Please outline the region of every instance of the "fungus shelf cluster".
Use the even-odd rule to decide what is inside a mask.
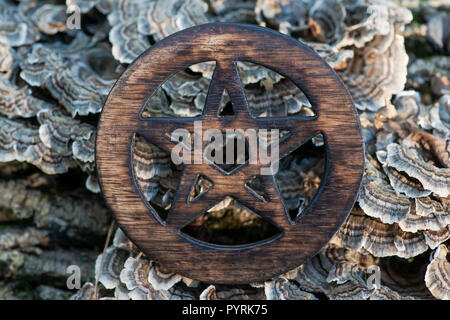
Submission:
[[[450,299],[450,267],[448,249],[450,234],[450,81],[450,7],[445,1],[383,0],[112,0],[21,1],[0,0],[0,298],[145,299],[368,299]],[[94,151],[97,121],[107,94],[123,70],[146,49],[177,31],[208,22],[235,22],[265,26],[303,41],[329,63],[346,85],[358,110],[366,148],[366,166],[359,198],[348,219],[327,246],[308,262],[285,274],[264,282],[233,286],[211,285],[168,272],[169,266],[163,266],[148,259],[117,228],[111,245],[100,255],[111,219],[101,197],[96,175]],[[313,116],[314,112],[307,98],[292,82],[275,72],[255,64],[240,62],[237,66],[252,115],[256,117],[291,116]],[[173,75],[149,100],[142,113],[143,117],[183,117],[201,115],[215,62],[204,62]],[[285,204],[297,215],[310,202],[322,180],[324,161],[321,151],[324,142],[319,135],[288,159],[284,159],[277,179]],[[133,164],[139,187],[146,200],[165,211],[169,207],[180,176],[180,167],[173,165],[169,156],[144,139],[137,136],[133,145]],[[81,266],[84,286],[75,294],[66,287],[66,267],[72,264]],[[66,9],[71,5],[80,8],[81,24],[79,29],[68,29]],[[373,265],[381,271],[381,286],[375,289],[367,284]],[[96,276],[99,281],[98,289],[94,285]]]

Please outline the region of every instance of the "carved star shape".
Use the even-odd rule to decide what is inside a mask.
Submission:
[[[174,130],[182,128],[194,133],[194,121],[202,121],[202,135],[210,128],[215,128],[221,131],[252,128],[256,130],[265,129],[269,131],[273,129],[286,130],[290,132],[288,136],[280,140],[279,149],[280,160],[319,132],[314,125],[315,117],[254,118],[250,116],[247,102],[237,69],[234,61],[218,61],[212,78],[203,113],[201,117],[189,118],[141,118],[136,132],[170,154],[174,144],[169,137]],[[271,175],[260,175],[261,164],[259,160],[256,164],[247,163],[234,170],[228,175],[220,173],[207,162],[185,164],[180,183],[166,220],[162,221],[150,205],[150,209],[161,224],[172,227],[177,231],[229,195],[264,218],[268,219],[281,229],[288,228],[297,221],[292,221],[284,206],[275,177]],[[212,187],[192,202],[188,201],[193,184],[197,180],[198,173],[209,178],[214,183]],[[220,103],[224,90],[228,91],[234,107],[234,116],[219,117],[218,112]],[[249,190],[245,183],[251,178],[259,175],[261,179],[261,183],[267,197],[262,197]],[[195,153],[204,151],[193,149],[191,159],[195,158]]]

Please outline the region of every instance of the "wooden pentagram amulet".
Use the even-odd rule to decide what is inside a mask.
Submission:
[[[190,278],[212,283],[245,283],[264,280],[284,273],[307,261],[327,243],[345,220],[353,206],[360,186],[364,163],[364,146],[357,114],[348,91],[333,70],[315,52],[296,40],[265,28],[245,25],[213,23],[190,28],[176,33],[157,43],[135,60],[121,76],[109,94],[99,121],[96,144],[96,163],[102,192],[119,225],[129,238],[151,259],[157,261],[170,270]],[[325,170],[321,184],[315,196],[299,217],[293,218],[287,215],[283,201],[273,175],[261,175],[261,161],[246,163],[231,171],[220,170],[206,161],[185,163],[166,219],[161,219],[153,205],[146,200],[139,188],[132,165],[133,153],[131,146],[137,134],[167,153],[176,145],[170,134],[179,128],[193,133],[195,121],[201,121],[200,136],[207,134],[208,129],[223,131],[241,129],[267,130],[286,129],[290,134],[279,143],[278,151],[281,158],[318,133],[323,135],[326,154]],[[182,233],[181,229],[227,196],[231,197],[261,217],[271,221],[281,232],[265,241],[236,245],[219,245],[197,240]],[[311,117],[273,117],[259,118],[251,115],[236,66],[237,62],[249,62],[269,68],[290,80],[306,95],[316,114]],[[142,117],[143,107],[157,90],[173,75],[193,65],[214,60],[215,66],[202,114],[198,117]],[[233,105],[233,116],[223,117],[217,113],[224,90],[228,92]],[[195,183],[201,174],[212,187],[194,201],[190,197]],[[259,176],[262,193],[254,192],[246,182]],[[200,151],[188,149],[193,153]]]

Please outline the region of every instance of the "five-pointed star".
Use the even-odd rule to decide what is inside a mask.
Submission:
[[[202,121],[202,134],[212,127],[221,131],[252,128],[256,130],[269,129],[289,130],[289,135],[280,141],[279,150],[280,159],[297,148],[310,138],[318,133],[314,126],[314,117],[254,118],[250,116],[247,103],[235,63],[230,61],[229,63],[217,63],[211,82],[202,117],[190,118],[149,118],[141,119],[136,132],[145,137],[151,142],[170,154],[175,143],[168,138],[173,131],[182,128],[194,133],[194,121]],[[271,175],[260,175],[261,164],[253,164],[247,163],[228,175],[219,172],[203,160],[201,164],[192,163],[185,164],[180,183],[175,195],[171,208],[165,221],[160,220],[157,214],[153,214],[163,224],[178,230],[228,196],[232,197],[261,216],[270,220],[276,225],[283,229],[296,222],[290,220],[289,216],[285,211],[275,178]],[[198,174],[202,174],[213,182],[213,187],[192,202],[188,201],[191,189],[197,178]],[[251,176],[260,176],[262,185],[268,197],[268,201],[264,201],[246,188],[245,183]],[[218,117],[219,106],[224,90],[228,91],[234,107],[234,116],[226,117]],[[203,152],[203,150],[195,150],[193,152]]]

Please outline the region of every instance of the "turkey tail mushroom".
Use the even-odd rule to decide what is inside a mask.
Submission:
[[[436,298],[444,300],[450,300],[450,265],[448,257],[448,251],[446,245],[441,245],[433,254],[432,259],[430,263],[427,268],[425,276],[425,280],[426,284],[430,291]]]

